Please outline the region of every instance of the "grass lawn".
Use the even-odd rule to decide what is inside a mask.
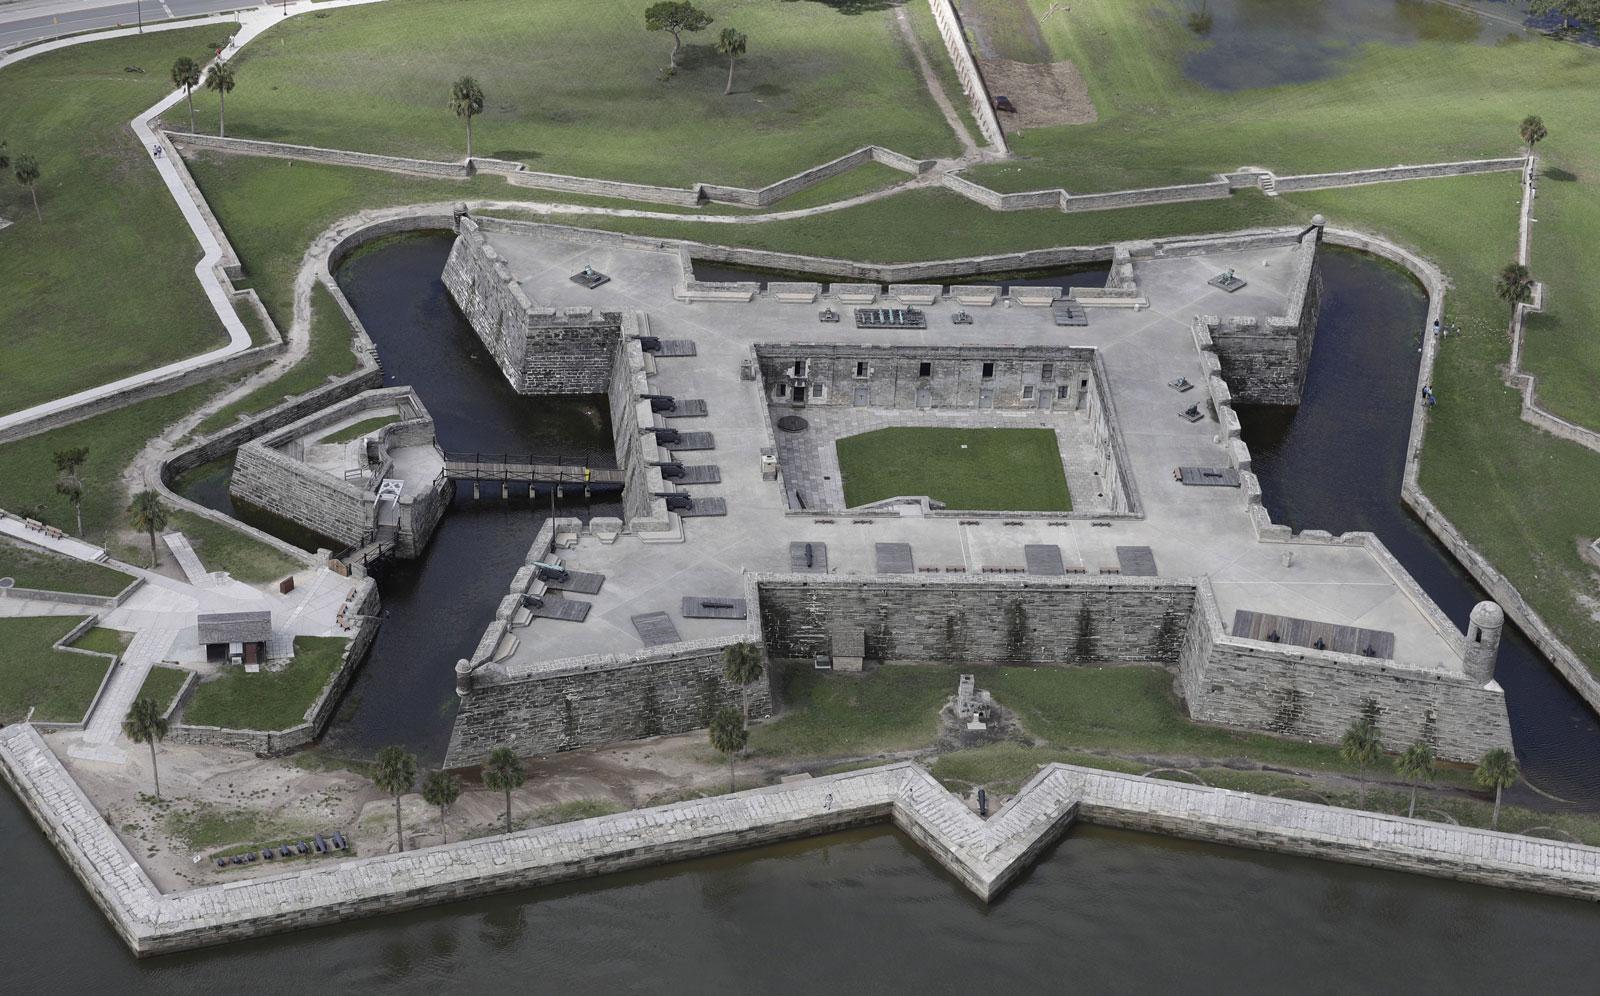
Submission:
[[[189,672],[183,669],[161,666],[155,666],[150,669],[137,697],[141,699],[153,699],[163,712],[171,706],[181,688]]]
[[[0,71],[0,134],[12,156],[32,154],[43,173],[36,186],[43,222],[36,220],[29,194],[7,172],[0,184],[0,216],[14,221],[0,236],[0,412],[14,411],[223,345],[220,326],[192,272],[200,250],[127,121],[170,91],[168,69],[178,56],[204,57],[210,41],[225,40],[230,28],[219,25],[100,42],[39,55]]]
[[[0,723],[19,722],[27,716],[30,706],[36,708],[32,718],[37,721],[72,723],[82,721],[111,663],[104,658],[54,650],[52,645],[80,622],[82,617],[49,616],[0,619],[0,645],[6,649],[0,656]]]
[[[828,3],[743,3],[738,0],[702,0],[715,22],[707,31],[685,36],[676,75],[664,76],[672,36],[644,31],[642,2],[631,0],[472,0],[399,0],[390,3],[322,12],[285,21],[251,44],[235,60],[239,83],[226,105],[229,135],[452,161],[465,156],[465,125],[447,107],[451,83],[466,73],[478,79],[485,96],[485,111],[473,121],[476,155],[526,162],[533,169],[681,186],[697,182],[760,186],[873,142],[919,158],[955,154],[958,144],[925,88],[888,8],[847,15]],[[733,94],[723,96],[728,64],[711,47],[722,27],[735,27],[749,37],[749,51],[736,68]],[[216,100],[204,90],[194,96],[202,131],[216,127]],[[188,127],[181,107],[167,116],[171,124]]]
[[[847,506],[853,507],[901,495],[926,495],[952,509],[981,509],[1019,511],[1071,511],[1071,502],[1054,429],[962,429],[903,427],[882,429],[838,440],[836,445]]]
[[[120,655],[130,643],[134,634],[125,631],[96,626],[83,633],[72,645],[76,648],[114,655]]]
[[[360,421],[323,437],[317,442],[327,444],[348,442],[373,433],[385,426],[400,420],[398,415],[382,415]]]
[[[924,746],[932,742],[938,731],[938,713],[945,700],[952,696],[958,679],[956,668],[926,667],[883,669],[859,676],[825,674],[814,670],[808,662],[775,664],[774,683],[783,714],[774,721],[751,727],[750,750],[757,755],[819,756],[901,750]]]
[[[220,676],[204,681],[194,692],[184,710],[183,720],[186,724],[250,730],[275,731],[291,728],[303,722],[306,713],[339,665],[342,653],[348,641],[338,637],[296,637],[295,656],[283,670],[246,674],[242,668],[226,667]]]
[[[58,555],[39,548],[30,547],[8,540],[0,540],[0,577],[12,577],[15,581],[15,587],[92,595],[115,596],[133,580],[131,576],[107,567]]]

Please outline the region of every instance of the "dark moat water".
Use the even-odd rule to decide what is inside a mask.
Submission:
[[[950,274],[921,278],[911,282],[948,286],[952,284],[1005,287],[1016,286],[1057,286],[1064,290],[1076,287],[1104,288],[1110,269],[1109,262],[1096,262],[1082,265],[1034,269],[984,275]],[[826,286],[836,282],[871,283],[822,274],[783,270],[696,259],[691,261],[694,279],[704,281],[741,282],[756,281],[764,287],[770,282],[779,281],[817,282]]]
[[[1458,626],[1463,626],[1472,606],[1487,596],[1399,499],[1413,402],[1418,391],[1419,352],[1426,312],[1425,294],[1409,275],[1372,257],[1345,250],[1326,249],[1322,261],[1324,288],[1319,326],[1302,404],[1298,409],[1240,409],[1242,428],[1273,520],[1297,529],[1318,528],[1337,533],[1356,530],[1373,531]],[[1505,689],[1516,751],[1528,778],[1547,792],[1600,807],[1600,721],[1515,626],[1506,626],[1495,678]]]
[[[1522,29],[1431,0],[1183,0],[1176,4],[1152,6],[1153,16],[1176,18],[1203,43],[1182,58],[1181,69],[1186,78],[1210,90],[1233,91],[1308,82],[1339,75],[1366,44],[1407,45],[1429,42],[1500,44],[1523,35]],[[1484,10],[1503,8],[1504,14],[1521,15],[1511,4],[1484,3]]]
[[[11,794],[0,792],[0,847],[8,894],[50,898],[0,915],[0,949],[7,990],[151,992],[426,992],[523,986],[572,992],[674,992],[734,988],[757,992],[1057,992],[1297,993],[1491,991],[1592,992],[1600,958],[1592,944],[1600,913],[1591,905],[1313,861],[1093,828],[1076,829],[994,906],[983,907],[895,830],[869,830],[141,962],[133,960]],[[1297,413],[1248,411],[1246,429],[1275,517],[1303,526],[1376,531],[1454,617],[1481,596],[1398,506],[1399,471],[1415,377],[1423,293],[1404,275],[1365,256],[1331,252],[1323,264],[1326,293],[1306,403]],[[446,517],[428,558],[384,574],[387,650],[375,652],[334,735],[336,746],[360,752],[393,739],[441,750],[453,701],[448,663],[475,640],[504,582],[524,554],[540,512],[525,504],[467,500]],[[514,405],[450,412],[423,382],[452,364],[473,376],[473,341],[436,282],[449,240],[433,237],[391,244],[354,260],[341,279],[381,348],[395,383],[416,383],[448,443],[474,423],[515,427],[524,417]],[[1563,718],[1568,696],[1547,668],[1513,636],[1500,663],[1526,765],[1541,781],[1581,786],[1594,723]],[[1552,720],[1542,722],[1520,697],[1540,699]],[[557,437],[497,436],[497,446]],[[582,404],[546,416],[582,419]],[[511,392],[485,373],[481,387]]]
[[[1490,992],[1592,993],[1599,959],[1592,944],[1600,913],[1591,905],[1307,860],[1091,828],[1075,830],[1001,901],[985,909],[895,830],[870,830],[437,908],[144,961],[133,960],[10,794],[0,791],[0,853],[6,854],[7,893],[47,898],[0,914],[6,991],[122,994],[548,992],[575,993],[1127,993],[1266,994]]]

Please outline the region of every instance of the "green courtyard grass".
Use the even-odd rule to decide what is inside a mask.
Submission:
[[[873,142],[920,158],[954,154],[957,142],[927,91],[888,8],[849,14],[823,3],[748,4],[729,0],[705,0],[701,5],[717,20],[708,31],[685,36],[676,74],[664,75],[672,38],[644,30],[643,3],[630,0],[472,0],[393,0],[384,4],[328,11],[289,20],[269,31],[235,58],[239,86],[226,102],[229,135],[433,159],[460,160],[465,154],[465,126],[447,107],[451,83],[463,74],[476,77],[485,95],[485,111],[474,120],[474,151],[478,156],[520,161],[537,170],[682,186],[698,182],[760,186]],[[731,96],[723,93],[728,64],[710,47],[722,27],[735,27],[749,37],[749,53],[739,62]],[[195,98],[202,130],[215,130],[216,101],[202,90]],[[187,128],[187,115],[174,110],[168,120]]]
[[[95,626],[86,631],[72,645],[76,648],[114,655],[120,655],[131,642],[133,633],[99,626]]]
[[[0,70],[0,133],[10,155],[32,154],[43,173],[36,185],[43,221],[37,220],[28,192],[7,173],[0,184],[0,215],[15,223],[0,232],[0,394],[0,413],[11,412],[220,346],[226,340],[193,272],[200,249],[127,121],[170,91],[168,69],[178,56],[204,57],[210,41],[225,39],[227,26],[208,26],[94,43],[39,55]]]
[[[171,706],[189,673],[182,669],[157,665],[150,669],[136,698],[153,700],[163,712]]]
[[[34,721],[74,723],[82,720],[102,682],[111,662],[102,657],[58,651],[51,646],[82,621],[80,617],[47,616],[0,619],[0,677],[0,724],[19,722],[26,718],[32,706]]]
[[[247,674],[242,667],[226,666],[220,675],[203,681],[194,691],[184,709],[183,720],[186,724],[258,731],[285,730],[299,725],[339,665],[342,653],[348,641],[339,637],[302,637],[295,638],[295,656],[283,670]]]
[[[0,540],[0,577],[12,577],[17,588],[54,591],[101,596],[115,596],[134,580],[131,576],[104,566],[62,556],[7,540]]]
[[[770,756],[831,756],[904,750],[928,746],[938,733],[938,712],[946,699],[953,695],[958,676],[956,667],[925,667],[882,669],[858,676],[834,675],[815,671],[808,661],[774,665],[773,683],[783,711],[778,719],[751,727],[750,749],[754,754]]]
[[[901,495],[927,496],[956,510],[1071,511],[1071,501],[1054,429],[972,429],[901,427],[883,429],[840,439],[836,444],[846,503],[850,508]]]

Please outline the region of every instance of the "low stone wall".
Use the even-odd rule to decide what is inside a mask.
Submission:
[[[934,20],[953,64],[979,131],[987,143],[1002,154],[1008,152],[1004,134],[993,109],[991,98],[978,66],[970,50],[960,16],[951,0],[928,0]]]
[[[351,167],[464,179],[471,175],[467,162],[453,163],[381,155],[343,150],[187,132],[166,131],[166,137],[181,148],[206,150],[263,157],[281,158]]]
[[[626,472],[623,499],[625,520],[629,529],[643,533],[669,531],[674,517],[667,510],[665,501],[654,496],[668,489],[657,464],[670,460],[671,455],[663,451],[652,436],[644,434],[641,428],[655,424],[650,402],[642,397],[650,392],[642,349],[632,334],[648,334],[648,319],[640,313],[629,313],[623,317],[623,332],[613,346],[612,372],[608,380],[607,393],[612,425],[617,466]]]
[[[64,652],[100,658],[104,661],[106,669],[82,716],[74,722],[56,722],[30,721],[33,726],[41,730],[80,730],[85,729],[120,662],[120,656],[73,646],[73,642],[99,623],[99,615],[89,615],[52,644],[52,649],[58,652]]]
[[[127,586],[115,596],[103,596],[13,587],[0,589],[0,600],[10,599],[22,601],[34,601],[59,605],[109,609],[121,605],[130,595],[144,584],[143,578],[133,578]]]
[[[162,895],[35,731],[22,725],[0,729],[0,776],[10,786],[135,955],[153,955],[621,871],[891,821],[927,850],[959,882],[985,902],[996,897],[1077,820],[1575,898],[1600,899],[1600,848],[1467,828],[1059,764],[1045,765],[1002,810],[986,821],[970,811],[917,764],[900,763],[642,810],[384,855],[322,862],[280,873]]]
[[[1404,165],[1372,169],[1328,173],[1279,176],[1275,178],[1275,188],[1280,193],[1417,179],[1436,178],[1494,172],[1505,172],[1523,169],[1529,160],[1524,156],[1418,165]]]

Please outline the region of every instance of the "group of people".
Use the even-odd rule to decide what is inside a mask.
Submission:
[[[1430,384],[1424,386],[1422,390],[1422,397],[1426,404],[1431,408],[1437,406],[1437,397]]]

